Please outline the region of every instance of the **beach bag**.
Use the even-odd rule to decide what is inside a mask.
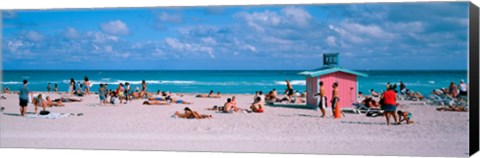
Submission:
[[[42,115],[47,115],[51,112],[44,110],[42,110],[42,112],[41,110],[39,114]]]

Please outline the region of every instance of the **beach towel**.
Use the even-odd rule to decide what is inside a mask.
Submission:
[[[73,116],[76,114],[68,113],[56,113],[50,112],[49,114],[45,115],[35,114],[31,114],[27,115],[27,118],[35,118],[52,119],[62,118],[66,117]]]

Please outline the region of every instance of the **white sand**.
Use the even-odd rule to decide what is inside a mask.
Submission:
[[[225,114],[203,110],[214,105],[223,105],[226,99],[196,98],[191,95],[187,95],[181,98],[195,103],[191,105],[174,104],[167,106],[148,106],[140,105],[144,100],[137,100],[125,105],[112,105],[98,106],[98,95],[83,97],[84,101],[80,103],[66,103],[66,107],[58,107],[48,108],[50,112],[69,113],[81,113],[85,115],[54,119],[32,119],[19,116],[18,95],[12,94],[2,94],[8,100],[1,100],[0,105],[6,108],[4,112],[0,117],[1,132],[0,139],[0,147],[64,148],[97,149],[165,150],[186,151],[262,152],[287,153],[369,155],[439,156],[468,156],[469,135],[468,124],[468,112],[437,112],[433,106],[425,106],[415,105],[411,102],[401,102],[402,106],[397,109],[412,112],[415,123],[411,125],[387,126],[384,116],[374,118],[356,114],[347,114],[343,119],[335,120],[330,116],[326,118],[320,118],[320,112],[308,109],[272,107],[267,106],[264,113],[245,113]],[[212,119],[197,120],[170,118],[175,111],[181,111],[187,106],[200,113],[213,115]],[[237,95],[238,105],[242,108],[247,108],[254,98],[250,95]],[[28,105],[28,112],[33,112],[33,105]],[[47,94],[54,98],[59,98],[59,94]]]

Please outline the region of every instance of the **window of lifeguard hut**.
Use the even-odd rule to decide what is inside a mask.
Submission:
[[[338,57],[339,53],[332,53],[328,54],[323,54],[323,61],[324,67],[337,67],[338,65]]]

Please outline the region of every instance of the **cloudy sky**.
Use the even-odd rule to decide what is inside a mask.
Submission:
[[[463,70],[467,69],[468,29],[468,2],[455,2],[453,3],[398,3],[297,5],[206,7],[146,8],[126,9],[25,10],[2,11],[3,22],[2,59],[3,69],[74,69],[78,70],[93,69],[116,69],[125,70],[154,69],[168,70],[172,69],[271,70],[305,70],[317,68],[322,65],[322,53],[339,52],[341,57],[340,62],[341,67],[358,70],[397,69],[459,69]]]

